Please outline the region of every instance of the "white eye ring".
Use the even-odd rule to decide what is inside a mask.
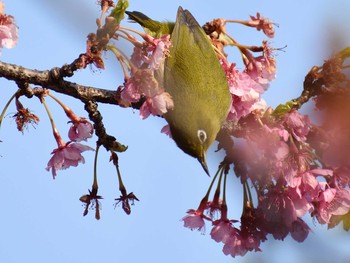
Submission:
[[[207,135],[205,131],[201,129],[197,131],[197,136],[199,140],[202,144],[207,140]]]

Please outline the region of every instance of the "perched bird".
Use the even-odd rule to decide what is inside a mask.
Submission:
[[[197,158],[205,171],[209,176],[209,171],[206,162],[206,152],[215,139],[221,127],[223,122],[226,118],[231,104],[231,99],[227,79],[209,39],[199,24],[189,11],[179,7],[177,14],[176,22],[172,30],[168,31],[171,35],[170,40],[172,44],[170,50],[170,54],[166,59],[164,65],[163,86],[167,92],[171,95],[175,106],[163,115],[170,126],[171,135],[178,147],[191,156]],[[146,16],[138,12],[128,12],[130,18],[139,23],[153,32],[159,32],[160,28],[172,28],[161,26],[162,23],[150,19]],[[149,27],[149,21],[153,21],[151,29]]]

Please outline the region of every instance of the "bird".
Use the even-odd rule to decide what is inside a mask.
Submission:
[[[126,12],[131,20],[137,22],[150,31],[159,34],[170,33],[170,40],[172,44],[169,51],[169,56],[165,59],[163,73],[162,83],[166,92],[170,94],[174,103],[174,107],[165,113],[164,117],[169,126],[171,135],[177,146],[187,154],[197,159],[206,173],[210,175],[206,160],[206,153],[208,149],[214,141],[220,129],[228,114],[231,103],[231,98],[227,78],[209,38],[191,13],[180,6],[178,10],[175,24],[171,22],[159,22],[151,19],[139,12]]]

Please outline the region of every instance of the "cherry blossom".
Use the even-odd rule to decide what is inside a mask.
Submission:
[[[189,214],[181,219],[184,221],[184,227],[190,228],[192,230],[198,230],[204,233],[205,229],[205,225],[204,218],[206,218],[203,214],[202,212],[195,210],[191,209],[187,211],[187,214]]]
[[[143,104],[140,109],[140,115],[142,119],[143,119],[147,118],[150,114],[157,115],[162,115],[168,111],[168,109],[173,109],[174,105],[173,101],[169,93],[165,92],[163,92],[159,94],[152,97],[147,98],[145,102]]]
[[[319,199],[318,205],[315,212],[316,213],[316,217],[321,224],[328,224],[330,221],[332,216],[336,216],[343,215],[347,214],[350,210],[350,190],[343,188],[338,189],[334,188],[327,188],[320,194]]]
[[[275,31],[273,25],[273,24],[269,19],[265,17],[261,17],[260,13],[258,11],[255,18],[255,16],[250,16],[251,20],[246,24],[248,25],[256,28],[258,31],[263,30],[264,34],[269,37],[272,38],[274,37]]]
[[[298,218],[297,220],[292,223],[291,235],[293,239],[299,242],[303,242],[311,231],[309,227],[302,219]]]
[[[230,220],[224,220],[220,219],[213,222],[213,227],[210,233],[212,239],[213,239],[217,242],[221,242],[226,243],[226,242],[231,236],[235,234],[236,230],[232,225],[233,222]]]
[[[243,72],[239,72],[235,67],[235,64],[230,64],[227,62],[222,60],[221,63],[226,74],[228,81],[229,85],[229,89],[232,97],[232,103],[230,111],[228,116],[228,120],[237,120],[244,116],[245,116],[252,112],[253,110],[262,108],[259,105],[262,100],[259,95],[264,91],[261,85],[256,82],[247,74]]]
[[[93,125],[85,119],[83,118],[79,118],[79,120],[74,122],[73,123],[69,130],[68,135],[69,139],[72,141],[79,142],[85,140],[83,141],[87,141],[87,139],[92,137],[93,133]]]
[[[17,25],[16,25],[13,17],[4,13],[4,3],[0,1],[0,49],[4,47],[7,48],[13,48],[17,44],[18,38],[18,29]]]
[[[293,202],[286,191],[280,191],[276,189],[280,188],[277,185],[275,189],[270,189],[269,193],[264,196],[261,201],[259,207],[264,215],[264,229],[273,235],[274,239],[284,239],[288,234],[292,228],[292,224],[297,218],[296,210]]]
[[[54,179],[55,179],[57,170],[66,169],[72,166],[76,167],[79,163],[84,163],[85,161],[84,157],[80,154],[83,152],[88,150],[92,150],[94,149],[90,147],[79,143],[69,142],[64,145],[53,150],[52,154],[53,154],[52,158],[49,161],[46,168],[47,171],[52,170],[52,174]]]
[[[169,54],[169,49],[171,45],[170,39],[170,35],[165,34],[167,35],[164,35],[160,38],[156,38],[152,39],[149,43],[149,45],[146,50],[152,54],[148,57],[144,57],[143,60],[145,63],[149,64],[150,69],[154,70],[158,70],[163,63],[164,63],[165,59]]]

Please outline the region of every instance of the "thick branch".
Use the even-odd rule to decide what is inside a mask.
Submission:
[[[81,100],[82,102],[93,101],[117,105],[120,105],[120,102],[117,98],[117,92],[115,91],[86,86],[67,81],[62,78],[55,78],[55,72],[60,68],[55,68],[49,71],[49,70],[42,71],[29,69],[24,67],[12,64],[6,63],[0,61],[0,77],[4,77],[4,78],[18,82],[22,82],[41,86],[41,87],[56,91],[56,92],[68,95]]]

